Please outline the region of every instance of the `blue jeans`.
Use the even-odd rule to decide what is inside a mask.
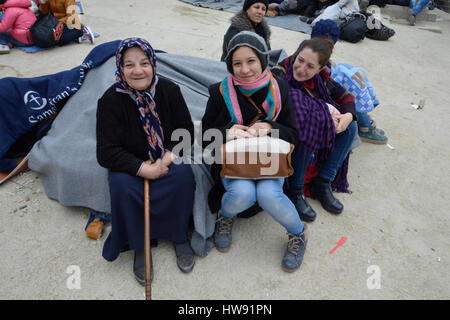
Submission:
[[[417,4],[416,1],[417,0],[410,0],[410,4],[409,5],[413,12],[414,17],[416,17],[419,12],[431,1],[429,0],[418,0]]]
[[[30,46],[15,39],[11,36],[10,36],[9,32],[6,33],[0,33],[0,44],[5,45],[7,45],[7,43],[11,43],[14,46],[19,47]]]
[[[255,180],[222,178],[222,182],[226,191],[222,198],[221,216],[222,215],[228,218],[233,218],[239,213],[251,207],[257,201],[260,207],[285,228],[290,233],[298,235],[303,231],[303,224],[294,205],[284,193],[282,188],[284,183],[284,178],[274,179],[267,179]]]
[[[349,152],[354,139],[357,133],[357,126],[355,121],[352,121],[345,131],[336,135],[333,149],[328,156],[324,165],[321,169],[318,174],[319,177],[327,181],[333,181],[338,171]],[[305,148],[299,143],[294,151],[292,162],[294,173],[289,179],[290,187],[294,189],[302,189],[304,184],[304,176],[309,162],[313,154]]]
[[[367,112],[356,112],[357,116],[357,124],[361,127],[370,127],[371,123],[371,121]]]

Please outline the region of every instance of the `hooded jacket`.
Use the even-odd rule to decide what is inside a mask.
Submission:
[[[68,18],[73,15],[77,14],[76,11],[76,5],[75,0],[47,0],[45,1],[40,1],[39,9],[44,13],[51,13],[60,21],[66,26],[70,28],[67,23]],[[77,29],[81,29],[81,25],[80,27],[77,23],[75,27]]]
[[[4,4],[0,6],[4,12],[3,18],[0,22],[0,33],[4,33],[10,30],[10,35],[16,40],[28,45],[32,45],[33,43],[29,29],[33,25],[36,20],[36,16],[34,14],[29,8],[31,5],[31,0],[7,0]]]
[[[238,33],[242,31],[249,31],[254,32],[263,37],[266,42],[268,50],[271,50],[270,45],[270,38],[271,32],[269,26],[265,20],[263,19],[261,23],[254,25],[247,15],[246,11],[239,11],[231,20],[231,24],[224,36],[223,47],[223,52],[221,57],[221,61],[225,61],[225,58],[227,54],[229,41]]]

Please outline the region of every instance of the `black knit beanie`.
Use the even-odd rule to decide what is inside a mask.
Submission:
[[[259,2],[264,4],[266,7],[266,13],[269,5],[268,0],[245,0],[244,3],[243,10],[244,12],[248,10],[252,5]]]
[[[233,74],[232,61],[232,52],[239,47],[243,46],[247,46],[254,49],[261,63],[262,68],[263,72],[268,66],[268,51],[265,40],[260,36],[254,32],[246,31],[242,31],[237,34],[229,41],[228,46],[228,51],[225,60],[229,72]]]

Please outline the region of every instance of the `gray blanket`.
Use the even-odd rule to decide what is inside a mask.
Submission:
[[[115,62],[114,56],[99,67],[89,71],[80,90],[69,99],[56,119],[47,135],[35,144],[30,154],[29,167],[40,174],[42,182],[48,197],[58,201],[65,206],[80,206],[103,212],[110,213],[110,197],[106,169],[99,166],[96,157],[96,117],[97,101],[114,82]],[[221,81],[227,74],[225,63],[211,60],[165,53],[157,53],[157,74],[167,78],[179,84],[197,130],[209,97],[208,88],[211,84]],[[196,161],[191,165],[196,182],[196,186],[193,215],[194,219],[194,231],[191,244],[197,255],[206,256],[213,245],[208,239],[213,234],[216,214],[211,212],[208,206],[207,196],[213,182],[210,176],[208,168]],[[270,55],[274,61],[286,57],[286,52],[279,50]]]
[[[264,17],[268,24],[278,27],[307,34],[311,34],[312,29],[311,25],[305,23],[299,20],[298,15],[292,14],[289,15],[279,16],[271,18],[269,17]],[[235,13],[239,12],[243,7],[244,0],[180,0],[180,1],[191,4],[195,6],[230,12]]]

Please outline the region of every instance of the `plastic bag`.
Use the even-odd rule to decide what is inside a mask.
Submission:
[[[365,72],[362,68],[343,63],[339,63],[331,68],[331,77],[340,84],[355,97],[356,108],[356,112],[371,112],[379,103],[379,101],[374,90],[367,77]]]

